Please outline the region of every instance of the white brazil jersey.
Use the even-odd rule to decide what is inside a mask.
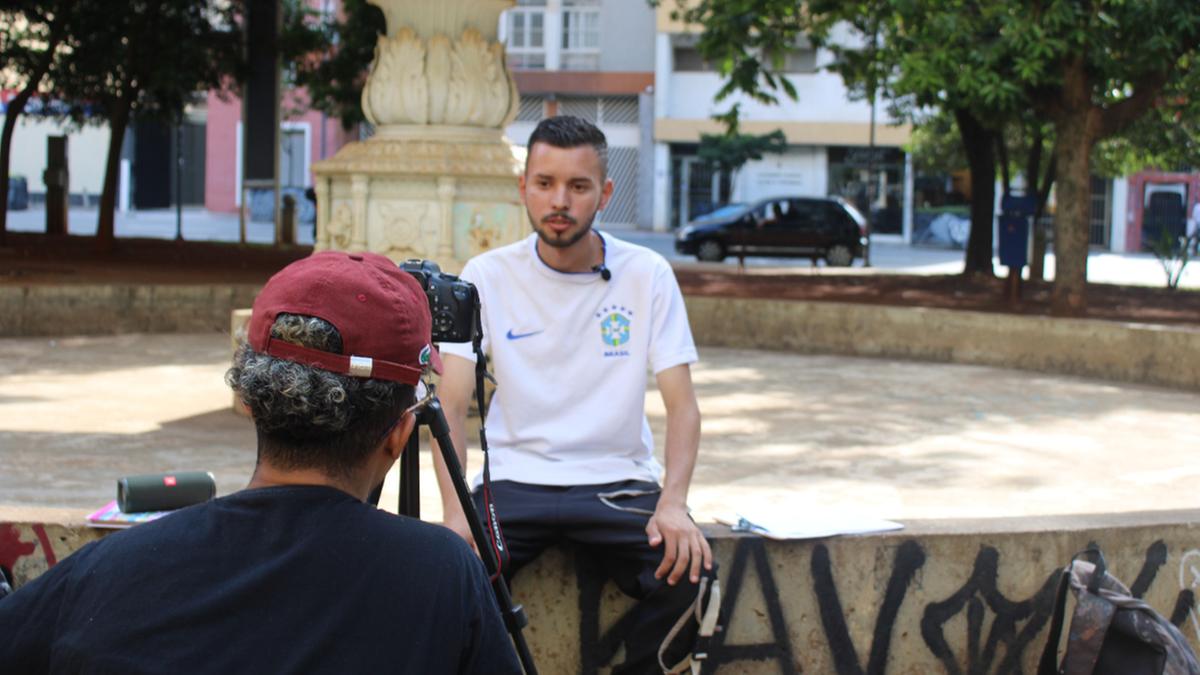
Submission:
[[[605,282],[598,273],[561,273],[547,266],[536,253],[536,234],[510,245],[481,254],[468,262],[460,276],[476,285],[480,293],[484,348],[498,385],[486,417],[492,479],[547,485],[587,485],[630,479],[659,481],[662,470],[653,453],[653,440],[644,410],[648,372],[656,373],[676,365],[695,362],[697,355],[680,290],[668,262],[655,252],[602,233],[606,248],[605,263],[612,276]],[[470,344],[441,344],[442,353],[474,360]]]

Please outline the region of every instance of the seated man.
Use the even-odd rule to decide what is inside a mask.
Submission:
[[[415,389],[425,368],[438,363],[430,345],[431,323],[426,296],[418,283],[381,255],[322,252],[288,266],[269,281],[256,300],[247,338],[225,378],[252,411],[258,438],[257,466],[246,489],[91,543],[0,602],[0,672],[189,673],[512,673],[520,670],[484,569],[467,544],[446,529],[382,512],[363,502],[398,458],[415,424]]]
[[[479,513],[495,513],[502,527],[510,577],[545,549],[563,543],[574,545],[624,592],[638,600],[623,636],[625,654],[612,673],[678,672],[691,667],[693,653],[704,656],[700,614],[708,618],[704,633],[716,622],[717,604],[709,601],[716,572],[709,543],[688,513],[687,496],[700,441],[700,414],[689,369],[697,357],[682,296],[670,265],[657,253],[592,228],[597,215],[609,202],[615,186],[607,174],[607,143],[602,131],[581,118],[565,116],[544,119],[529,138],[525,173],[518,181],[533,233],[524,240],[475,256],[465,267],[461,277],[475,284],[480,296],[484,351],[489,353],[498,385],[485,419],[491,445],[490,488],[475,490]],[[447,343],[441,397],[460,463],[464,462],[466,412],[473,386],[474,354],[467,345]],[[656,458],[645,408],[647,372],[653,372],[666,412],[665,473]],[[470,530],[444,465],[438,470],[447,525],[468,540]]]

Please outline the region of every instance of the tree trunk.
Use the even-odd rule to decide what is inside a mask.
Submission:
[[[95,247],[98,254],[106,255],[112,252],[115,242],[114,226],[116,199],[120,170],[120,159],[123,140],[130,115],[133,96],[127,92],[116,100],[110,121],[111,127],[110,142],[106,162],[105,177],[100,200]]]
[[[1011,193],[1011,178],[1009,168],[1009,161],[1007,145],[1003,133],[996,133],[994,136],[996,144],[997,154],[1001,175],[1002,194],[1007,195]]]
[[[8,198],[10,175],[11,144],[15,129],[16,122],[52,64],[55,51],[62,39],[61,20],[51,30],[47,43],[44,57],[30,77],[26,85],[8,104],[2,133],[0,133],[0,246],[5,244],[7,226]]]
[[[1041,157],[1043,150],[1043,136],[1041,120],[1036,120],[1031,123],[1027,122],[1027,128],[1031,127],[1029,149],[1025,171],[1025,177],[1027,186],[1026,193],[1036,198],[1034,215],[1031,223],[1032,243],[1029,265],[1029,281],[1040,281],[1044,280],[1045,235],[1040,223],[1044,203],[1040,198]]]
[[[994,150],[995,146],[995,134],[985,128],[968,111],[957,109],[955,115],[970,169],[971,179],[971,225],[966,252],[964,274],[979,274],[994,275],[993,264],[993,241],[996,165]]]
[[[23,110],[29,98],[26,93],[32,94],[32,90],[28,87],[21,92],[8,104],[2,134],[0,138],[0,247],[6,243],[8,199],[10,173],[10,162],[11,144],[16,122]]]
[[[1090,101],[1093,87],[1084,59],[1077,55],[1063,62],[1063,82],[1060,99],[1053,115],[1056,139],[1054,157],[1057,176],[1057,207],[1054,224],[1055,278],[1051,296],[1051,310],[1054,314],[1073,316],[1086,312],[1087,273],[1090,207],[1090,158],[1092,147],[1101,136],[1106,115],[1114,130],[1151,101],[1157,89],[1151,84],[1143,87],[1131,98],[1105,112]]]
[[[1061,315],[1081,315],[1086,309],[1086,272],[1088,257],[1090,206],[1090,152],[1095,138],[1089,133],[1087,115],[1062,117],[1056,126],[1058,142],[1055,149],[1057,176],[1057,208],[1054,221],[1055,278],[1051,299],[1052,312]]]
[[[1055,165],[1053,153],[1046,169],[1046,172],[1039,185],[1035,183],[1036,193],[1036,202],[1033,223],[1033,239],[1030,270],[1030,279],[1040,281],[1044,280],[1044,272],[1047,241],[1045,226],[1041,223],[1045,210],[1050,190],[1055,181]]]

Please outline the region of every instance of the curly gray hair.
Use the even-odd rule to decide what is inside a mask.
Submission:
[[[255,352],[248,344],[242,344],[224,378],[250,409],[258,431],[260,460],[264,458],[283,468],[318,468],[332,474],[345,475],[364,459],[392,426],[403,409],[413,402],[415,391],[411,385],[340,375],[317,368]],[[271,337],[302,346],[334,353],[342,353],[342,339],[335,327],[320,318],[280,313],[271,329]]]

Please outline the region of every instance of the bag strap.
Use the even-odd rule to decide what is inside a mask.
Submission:
[[[1057,653],[1065,618],[1066,599],[1075,561],[1081,558],[1093,558],[1094,569],[1087,586],[1087,591],[1098,600],[1100,583],[1106,574],[1106,562],[1102,553],[1098,548],[1091,546],[1073,555],[1068,565],[1059,572],[1059,579],[1048,640],[1039,663],[1037,675],[1059,675],[1065,671],[1058,666]],[[1098,656],[1099,648],[1112,617],[1112,609],[1110,604],[1106,616],[1097,617],[1103,622],[1104,629],[1098,632],[1099,641],[1078,642],[1082,638],[1073,631],[1068,634],[1068,651],[1078,655],[1081,649],[1093,665]],[[1091,606],[1080,597],[1079,602],[1087,606],[1090,611],[1105,614],[1101,605]],[[1076,615],[1085,607],[1077,606]],[[1079,644],[1077,649],[1071,649],[1073,644]]]
[[[1037,675],[1058,675],[1057,653],[1064,621],[1066,598],[1069,582],[1069,574],[1070,566],[1059,571],[1059,579],[1054,604],[1054,611],[1049,632],[1048,640],[1045,646],[1038,666]]]

